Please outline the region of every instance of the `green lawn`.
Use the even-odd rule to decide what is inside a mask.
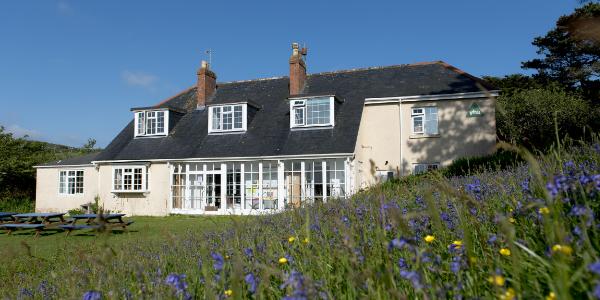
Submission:
[[[20,230],[13,232],[10,236],[3,232],[0,236],[0,249],[11,257],[29,255],[42,259],[49,259],[54,258],[62,252],[81,248],[93,251],[107,245],[117,249],[126,244],[137,244],[160,243],[191,231],[200,232],[221,227],[240,217],[218,216],[205,217],[201,216],[187,216],[179,215],[164,217],[126,217],[125,219],[134,221],[127,233],[117,229],[111,233],[99,233],[89,230],[83,230],[73,231],[69,237],[61,230],[51,230],[43,232],[41,236],[36,238],[33,230]],[[0,263],[8,257],[4,255],[0,259]]]

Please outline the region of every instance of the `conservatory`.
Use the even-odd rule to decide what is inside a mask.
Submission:
[[[324,202],[332,198],[345,198],[348,194],[350,178],[348,179],[350,163],[349,158],[336,158],[332,159],[292,160],[233,161],[221,162],[174,162],[170,164],[171,173],[169,209],[171,213],[184,214],[250,214],[264,212],[272,212],[287,208],[298,207],[305,203]]]

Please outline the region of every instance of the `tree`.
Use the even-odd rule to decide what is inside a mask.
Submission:
[[[589,114],[592,109],[588,101],[578,96],[556,87],[543,87],[545,88],[527,89],[519,90],[507,95],[501,94],[498,100],[498,108],[496,116],[497,122],[497,132],[500,139],[510,142],[542,150],[553,144],[556,140],[556,127],[561,138],[567,135],[573,138],[583,138],[584,128],[589,126],[593,114]]]
[[[543,57],[521,63],[524,69],[534,69],[538,72],[533,76],[542,82],[549,81],[557,81],[571,90],[579,90],[583,96],[599,104],[600,86],[600,3],[590,2],[575,10],[572,14],[560,17],[556,23],[556,27],[550,31],[544,36],[535,38],[532,44],[538,48],[537,53]]]

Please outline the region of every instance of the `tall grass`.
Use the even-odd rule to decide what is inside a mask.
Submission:
[[[525,152],[521,153],[526,163],[515,168],[447,179],[435,173],[422,177],[383,184],[358,194],[348,200],[332,200],[325,204],[316,204],[280,214],[256,217],[231,217],[232,224],[217,230],[206,231],[191,224],[187,232],[166,234],[162,243],[132,243],[123,248],[114,248],[108,240],[101,248],[65,249],[50,260],[20,255],[5,256],[0,261],[13,279],[0,282],[0,286],[7,297],[63,298],[100,297],[111,299],[156,298],[192,299],[239,298],[335,299],[344,298],[403,299],[465,298],[536,299],[580,299],[600,296],[599,228],[600,170],[600,145],[560,146],[547,155],[535,157]]]

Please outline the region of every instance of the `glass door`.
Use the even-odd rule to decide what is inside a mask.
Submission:
[[[188,196],[186,200],[186,204],[185,208],[190,209],[198,210],[202,209],[202,201],[204,189],[205,188],[204,184],[203,175],[201,174],[189,174],[189,185]]]
[[[205,210],[212,211],[219,209],[221,206],[221,173],[214,174],[216,173],[206,173],[206,203]]]

